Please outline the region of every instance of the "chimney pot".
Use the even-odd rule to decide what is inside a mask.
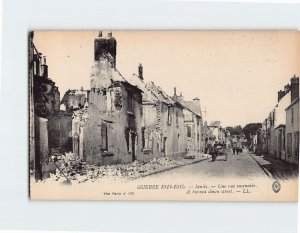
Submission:
[[[141,63],[140,63],[138,67],[138,75],[141,80],[143,80],[143,67]]]

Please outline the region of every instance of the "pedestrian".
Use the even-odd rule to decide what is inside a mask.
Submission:
[[[237,147],[237,151],[241,153],[242,153],[242,146],[241,142],[238,142]]]
[[[236,153],[236,144],[233,144],[233,148],[232,146],[233,151],[233,155],[237,154]]]

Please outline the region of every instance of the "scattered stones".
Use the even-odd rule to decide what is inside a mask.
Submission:
[[[60,155],[56,164],[60,167],[57,169],[55,174],[50,174],[50,179],[60,182],[66,182],[66,180],[79,183],[83,183],[88,181],[93,182],[99,182],[105,179],[110,180],[123,180],[125,181],[132,180],[160,172],[177,167],[189,164],[200,161],[209,157],[209,155],[201,154],[197,153],[193,154],[189,154],[183,159],[176,160],[171,158],[165,157],[154,158],[154,159],[148,162],[141,162],[135,161],[129,164],[120,164],[107,166],[89,165],[80,159],[76,154],[70,153],[65,153],[65,155]]]

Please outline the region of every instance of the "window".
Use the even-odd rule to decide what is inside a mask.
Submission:
[[[283,134],[282,132],[283,137],[282,135],[283,139],[283,150],[285,150],[285,129],[283,129]]]
[[[133,113],[133,96],[131,92],[128,92],[128,98],[127,99],[128,103],[128,107],[127,111],[131,113]]]
[[[142,148],[143,150],[147,150],[148,151],[153,150],[153,133],[151,131],[147,130],[144,129],[146,128],[142,128]]]
[[[192,131],[191,125],[187,125],[187,137],[191,137],[192,133],[191,131]]]
[[[178,111],[176,111],[176,123],[178,126]]]
[[[291,109],[291,122],[293,125],[294,121],[294,112],[292,107]]]
[[[289,133],[287,135],[287,155],[290,156],[292,151],[292,135],[293,134]]]
[[[172,107],[168,106],[168,118],[167,123],[170,124],[171,124],[171,108]]]
[[[144,150],[145,146],[145,128],[142,128],[142,147]]]
[[[294,135],[294,156],[298,157],[299,155],[299,132],[295,132]]]
[[[101,132],[102,148],[103,150],[107,150],[108,149],[108,145],[107,130],[107,124],[103,123],[101,125]]]

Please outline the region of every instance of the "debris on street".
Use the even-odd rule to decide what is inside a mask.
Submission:
[[[88,164],[82,160],[77,155],[70,152],[63,155],[58,155],[56,159],[56,164],[59,168],[57,168],[55,173],[50,174],[50,179],[62,183],[68,181],[77,183],[94,182],[99,182],[105,180],[120,180],[125,181],[134,180],[146,176],[181,166],[187,165],[207,159],[210,155],[202,154],[197,154],[189,155],[189,161],[185,158],[177,160],[171,158],[165,157],[154,158],[154,159],[148,162],[141,162],[135,161],[131,163],[127,164],[121,164],[105,166],[91,165]]]

